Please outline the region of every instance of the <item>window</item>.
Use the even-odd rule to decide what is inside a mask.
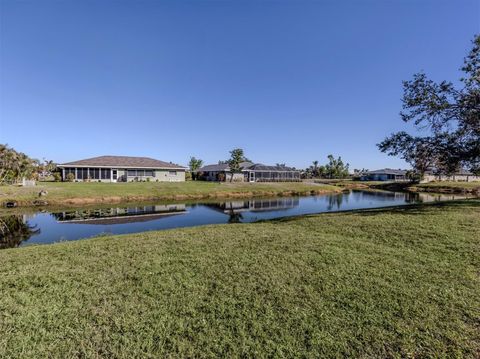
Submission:
[[[91,179],[98,179],[96,180],[100,179],[100,170],[97,168],[93,168],[91,169],[90,170],[90,175]]]
[[[77,171],[77,178],[80,179],[87,179],[88,177],[88,169],[86,168],[78,168]]]
[[[153,170],[134,169],[132,170],[128,170],[127,172],[127,176],[132,177],[147,177],[145,176],[151,177],[155,177],[155,171]]]
[[[169,175],[172,176],[176,176],[177,175],[177,171],[169,171]]]
[[[101,179],[110,179],[110,169],[101,169]]]

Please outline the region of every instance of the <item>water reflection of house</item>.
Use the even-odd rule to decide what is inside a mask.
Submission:
[[[237,213],[249,211],[251,212],[270,211],[284,210],[293,208],[299,205],[299,198],[278,198],[276,199],[255,199],[239,201],[234,201],[209,205],[210,207],[227,214],[232,213]]]
[[[97,209],[87,209],[56,213],[52,213],[58,222],[67,223],[84,223],[88,222],[90,224],[116,224],[148,221],[173,215],[177,215],[186,213],[186,208],[185,204],[172,204],[168,205],[157,205],[126,207],[121,207]]]

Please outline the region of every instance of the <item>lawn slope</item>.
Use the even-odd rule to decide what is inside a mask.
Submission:
[[[189,181],[185,182],[140,182],[118,183],[100,183],[96,182],[84,183],[56,182],[39,182],[37,187],[0,186],[0,203],[12,200],[17,201],[20,206],[31,206],[37,200],[47,201],[51,205],[74,205],[127,202],[149,201],[154,200],[180,200],[218,198],[226,198],[270,196],[305,195],[340,192],[340,189],[334,186],[314,184],[308,184],[300,182],[268,183],[224,183],[197,181]],[[39,199],[38,195],[42,189],[49,193]]]
[[[0,357],[221,357],[472,357],[479,357],[480,350],[480,200],[357,212],[318,215],[260,223],[211,226],[129,235],[105,237],[60,244],[19,248],[0,251]]]

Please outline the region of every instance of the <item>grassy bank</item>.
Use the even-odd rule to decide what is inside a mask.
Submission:
[[[210,226],[133,235],[115,236],[44,246],[34,246],[0,251],[0,357],[165,357],[237,357],[294,356],[327,357],[478,357],[480,350],[480,200],[346,213],[328,214],[251,224]]]
[[[480,195],[480,182],[450,182],[447,181],[443,182],[434,182],[417,184],[410,187],[410,190],[419,191],[431,192],[435,192],[456,193],[471,193],[475,194]]]
[[[336,180],[315,180],[318,184],[332,185],[346,189],[380,189],[404,191],[419,192],[451,193],[465,193],[477,195],[480,195],[480,182],[449,182],[449,181],[414,184],[406,182],[369,181]]]
[[[36,187],[0,186],[0,203],[12,200],[17,201],[20,206],[31,206],[35,200],[41,199],[47,201],[49,205],[73,205],[145,201],[156,200],[181,200],[196,199],[263,196],[296,195],[316,194],[340,191],[336,186],[298,183],[218,183],[198,181],[189,181],[176,183],[154,182],[118,183],[100,183],[96,182],[86,183],[52,182],[39,183]],[[42,190],[49,192],[46,196],[39,198],[38,193]]]

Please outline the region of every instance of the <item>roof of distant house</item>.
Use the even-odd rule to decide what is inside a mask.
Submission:
[[[382,169],[370,171],[366,172],[367,175],[375,174],[379,174],[398,175],[405,175],[407,171],[406,170],[398,169],[394,169],[384,168],[386,169]]]
[[[254,164],[248,168],[249,170],[256,171],[281,171],[296,171],[293,168],[285,166],[273,166],[261,164]]]
[[[207,165],[197,170],[197,172],[213,172],[230,171],[229,166],[227,163],[218,163],[220,164],[215,164]],[[253,165],[253,163],[249,162],[240,162],[240,167],[242,170],[247,168]]]
[[[92,158],[65,163],[58,166],[62,167],[66,167],[70,166],[75,167],[107,167],[130,168],[146,168],[185,169],[185,167],[170,162],[166,162],[146,157],[117,156],[100,156]]]
[[[280,172],[281,171],[297,171],[293,168],[284,166],[271,166],[258,163],[247,162],[243,162],[239,164],[242,171],[250,170],[248,171],[272,171],[272,172],[276,171]],[[224,163],[207,165],[199,169],[198,172],[220,172],[224,171],[229,172],[230,170],[228,164]]]
[[[470,176],[474,175],[473,173],[468,170],[464,169],[461,169],[449,175],[466,175]],[[444,173],[433,170],[428,170],[424,173],[432,175],[439,175],[448,176],[449,174]]]

